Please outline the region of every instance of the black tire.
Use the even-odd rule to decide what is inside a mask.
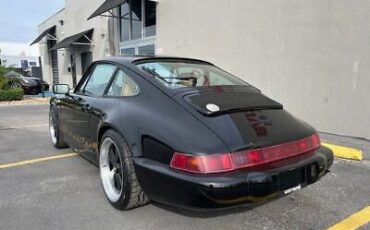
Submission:
[[[68,146],[63,140],[63,139],[59,125],[59,121],[55,108],[52,107],[50,110],[49,115],[49,132],[51,137],[52,143],[54,146],[54,147],[58,149],[67,148]],[[54,136],[53,138],[53,134],[54,132]],[[53,127],[53,131],[52,129]]]
[[[111,205],[120,210],[127,210],[142,206],[149,203],[150,201],[141,187],[137,179],[132,159],[132,155],[127,143],[121,135],[116,132],[112,130],[107,130],[101,139],[99,153],[99,165],[100,175],[102,183],[103,189],[107,198]],[[103,179],[103,170],[112,170],[108,168],[111,167],[102,164],[107,160],[102,158],[105,156],[104,151],[106,151],[105,143],[110,141],[114,142],[112,146],[117,148],[116,154],[119,156],[119,162],[121,169],[115,170],[114,173],[121,171],[122,173],[120,178],[122,178],[121,182],[122,184],[119,195],[116,197],[120,197],[115,200],[111,200],[106,190],[107,190],[104,183],[108,179]],[[114,174],[112,181],[116,179]],[[103,167],[108,167],[104,169]]]

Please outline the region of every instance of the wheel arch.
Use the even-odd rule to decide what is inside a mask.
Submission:
[[[111,130],[117,132],[126,142],[131,151],[132,151],[131,143],[129,142],[127,138],[122,131],[113,125],[109,123],[105,123],[101,125],[98,131],[97,138],[97,144],[98,148],[97,149],[97,153],[99,154],[100,145],[102,140],[103,135],[109,130]]]
[[[105,124],[101,126],[98,131],[97,140],[98,145],[99,149],[100,147],[101,140],[105,132],[106,132],[111,129],[115,131],[117,130],[112,126],[109,124]]]

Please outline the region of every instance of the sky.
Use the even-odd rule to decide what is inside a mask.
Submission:
[[[49,17],[64,7],[64,0],[0,0],[0,42],[6,42],[29,43],[35,39],[38,34],[38,30],[37,26]]]

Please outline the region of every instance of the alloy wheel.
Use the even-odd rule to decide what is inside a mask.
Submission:
[[[55,121],[54,116],[55,115],[51,112],[49,116],[49,129],[52,141],[52,142],[55,146],[57,143],[56,129],[55,124],[56,126],[54,119]]]
[[[12,82],[10,86],[12,88],[22,88],[22,85],[18,82]]]
[[[122,192],[124,188],[124,180],[123,163],[117,147],[113,140],[107,136],[104,140],[101,146],[100,153],[100,159],[99,163],[100,171],[100,175],[102,182],[104,190],[108,198],[111,202],[115,202],[119,200],[121,196]]]

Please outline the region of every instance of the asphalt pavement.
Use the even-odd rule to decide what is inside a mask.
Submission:
[[[238,229],[325,229],[335,224],[345,218],[370,205],[370,141],[325,134],[321,134],[322,139],[331,143],[344,144],[351,147],[357,147],[363,150],[365,159],[361,161],[351,161],[339,159],[335,159],[331,172],[317,183],[282,198],[251,209],[236,209],[228,211],[207,213],[199,213],[190,212],[155,203],[129,211],[118,211],[109,204],[104,195],[100,182],[98,169],[94,166],[79,156],[70,157],[33,163],[0,169],[0,229],[12,230],[19,229],[149,229],[157,230],[170,229],[202,229],[206,230],[215,229],[229,230]],[[48,130],[48,105],[0,107],[0,165],[73,152],[69,149],[56,150],[50,142]],[[366,224],[362,229],[370,229],[370,225]]]

